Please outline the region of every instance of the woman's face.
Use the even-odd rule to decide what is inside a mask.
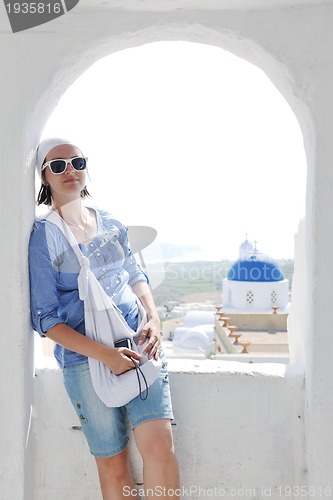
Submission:
[[[74,169],[70,163],[67,163],[67,166],[65,170],[62,174],[53,174],[48,166],[43,172],[43,181],[45,185],[49,184],[51,191],[54,202],[58,202],[62,200],[67,201],[80,197],[81,191],[85,188],[86,182],[86,170],[78,171]],[[54,159],[70,159],[74,157],[81,157],[82,155],[81,151],[76,147],[69,144],[57,146],[50,150],[46,157],[47,162]]]

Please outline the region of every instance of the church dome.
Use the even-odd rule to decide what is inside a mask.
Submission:
[[[263,282],[270,282],[283,281],[284,277],[282,272],[277,263],[271,260],[256,260],[258,259],[244,260],[239,259],[235,262],[230,269],[227,276],[228,280],[233,281]]]

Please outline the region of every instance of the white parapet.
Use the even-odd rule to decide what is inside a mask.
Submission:
[[[304,432],[303,404],[304,394],[304,374],[295,367],[282,364],[248,364],[215,360],[169,359],[169,374],[174,410],[173,430],[176,450],[180,466],[183,498],[232,498],[242,498],[248,491],[248,498],[263,498],[262,488],[268,488],[271,492],[270,498],[274,500],[280,499],[278,487],[305,483],[305,460],[303,452]],[[80,426],[80,422],[68,399],[62,384],[61,373],[59,369],[39,369],[35,380],[36,396],[34,416],[32,426],[35,436],[35,483],[34,500],[101,500],[95,463],[87,448]],[[141,461],[130,433],[131,441],[132,467],[136,481],[142,489]]]

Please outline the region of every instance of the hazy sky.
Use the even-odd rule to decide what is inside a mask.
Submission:
[[[247,234],[251,241],[257,240],[259,249],[274,258],[294,257],[294,237],[300,217],[304,217],[306,164],[302,137],[298,123],[288,104],[262,71],[255,66],[219,48],[186,42],[158,42],[115,53],[99,61],[77,80],[62,98],[44,130],[43,136],[58,135],[72,138],[88,157],[91,182],[88,188],[93,195],[90,203],[106,208],[128,225],[145,225],[154,227],[159,235],[152,248],[156,255],[163,249],[163,259],[191,260],[200,259],[208,260],[237,259],[239,245]],[[178,245],[195,248],[182,253]]]

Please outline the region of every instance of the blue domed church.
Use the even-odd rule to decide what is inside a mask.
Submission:
[[[256,247],[247,239],[240,245],[239,258],[231,267],[228,272],[227,278],[223,279],[223,304],[225,310],[236,311],[271,311],[274,306],[278,307],[280,312],[287,312],[289,305],[289,280],[285,279],[283,273],[278,265],[274,260],[258,251]]]

